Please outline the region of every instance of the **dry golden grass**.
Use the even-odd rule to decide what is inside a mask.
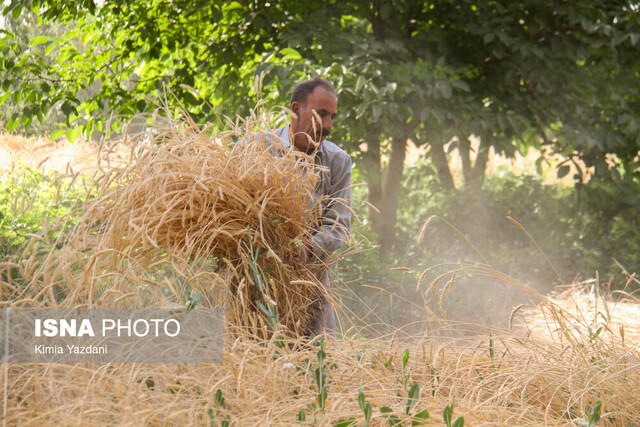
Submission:
[[[563,308],[551,301],[543,301],[541,307],[557,317],[547,324],[559,329],[548,337],[529,335],[524,327],[516,332],[493,331],[491,335],[455,339],[448,329],[447,321],[420,337],[402,339],[391,336],[369,339],[346,338],[328,341],[326,367],[328,395],[324,412],[312,413],[307,404],[317,400],[317,388],[313,373],[317,366],[315,349],[300,344],[279,348],[272,339],[264,348],[255,342],[239,339],[228,343],[223,365],[129,364],[101,366],[83,365],[7,365],[8,383],[4,384],[8,399],[7,419],[10,423],[31,425],[52,424],[78,425],[87,423],[136,425],[209,424],[208,410],[216,408],[214,393],[219,389],[225,398],[217,422],[229,416],[234,425],[295,425],[300,410],[306,411],[307,420],[324,426],[352,416],[362,425],[364,417],[358,405],[357,394],[360,387],[373,407],[373,424],[387,424],[378,408],[385,406],[392,408],[400,419],[410,421],[404,412],[407,395],[403,385],[404,376],[409,375],[408,384],[418,384],[422,392],[414,408],[429,410],[434,425],[442,425],[441,411],[454,399],[456,406],[454,417],[464,416],[466,425],[572,425],[571,419],[585,418],[597,400],[602,401],[603,425],[634,425],[640,421],[640,398],[636,392],[640,383],[640,373],[637,342],[623,342],[615,337],[591,339],[587,333],[577,334],[582,325],[565,323]],[[404,350],[410,351],[406,369],[401,368]],[[559,339],[567,331],[574,331],[570,339]],[[637,326],[638,316],[625,319]],[[616,308],[629,308],[626,302],[618,302]],[[531,312],[528,321],[540,312]]]
[[[579,417],[585,419],[597,400],[601,402],[603,425],[640,425],[639,305],[631,300],[618,300],[577,289],[549,299],[486,266],[463,266],[454,274],[490,277],[525,290],[535,297],[539,305],[514,309],[510,330],[485,329],[486,333],[460,334],[467,326],[438,318],[425,306],[424,318],[429,320],[422,336],[376,335],[369,329],[350,328],[339,338],[326,341],[326,362],[318,363],[319,348],[294,337],[305,328],[305,309],[317,285],[311,273],[294,262],[295,242],[305,242],[308,221],[305,196],[313,183],[313,175],[304,158],[293,154],[276,159],[259,144],[239,144],[232,150],[230,142],[246,139],[263,120],[229,123],[229,132],[211,137],[186,119],[121,143],[131,148],[128,163],[109,162],[110,149],[104,148],[98,172],[86,185],[87,195],[77,227],[68,235],[47,234],[61,225],[49,224],[22,254],[2,262],[2,271],[15,270],[13,280],[1,275],[0,291],[4,307],[95,307],[176,306],[185,289],[202,293],[205,304],[223,304],[232,323],[253,335],[262,331],[263,342],[247,339],[241,330],[226,345],[223,364],[187,364],[35,365],[3,364],[0,387],[3,393],[3,415],[7,425],[84,425],[88,424],[163,425],[219,424],[228,416],[233,425],[293,425],[303,410],[307,424],[327,425],[352,417],[362,426],[365,418],[356,398],[360,388],[373,408],[372,425],[388,424],[380,408],[389,407],[402,422],[412,423],[405,411],[409,388],[416,383],[421,392],[410,412],[428,409],[433,425],[442,425],[442,410],[455,400],[454,418],[464,416],[466,425],[573,425]],[[257,290],[253,267],[270,280],[267,295],[278,308],[283,330],[292,332],[281,347],[251,302],[266,296]],[[423,283],[426,273],[418,280],[425,299],[441,304],[455,283],[453,274],[439,296],[434,283]],[[326,374],[327,397],[324,411],[310,409],[309,403],[318,404],[318,388],[314,370],[322,365]],[[226,399],[221,407],[215,403],[218,389]],[[237,299],[228,295],[230,285],[237,286]],[[403,367],[403,356],[408,349],[408,363]],[[53,252],[52,245],[65,243]]]

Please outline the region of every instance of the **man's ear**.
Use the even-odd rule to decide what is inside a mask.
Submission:
[[[299,118],[300,115],[301,105],[299,102],[296,101],[291,104],[291,111],[296,114],[295,115],[296,117],[294,118]]]

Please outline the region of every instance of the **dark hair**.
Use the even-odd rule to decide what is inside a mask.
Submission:
[[[333,87],[328,81],[319,77],[314,78],[306,81],[298,85],[294,90],[291,97],[291,105],[295,102],[305,105],[307,101],[308,96],[314,91],[316,87],[320,86],[331,92],[335,94]]]

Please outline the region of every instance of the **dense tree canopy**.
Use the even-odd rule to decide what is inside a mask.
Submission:
[[[397,0],[307,2],[293,1],[166,1],[106,2],[100,7],[93,1],[12,1],[3,11],[17,26],[0,30],[0,103],[11,97],[21,109],[7,119],[7,129],[30,125],[35,118],[42,120],[51,109],[60,109],[67,118],[68,136],[107,130],[106,126],[119,126],[115,118],[153,109],[167,87],[181,104],[200,122],[216,121],[216,114],[245,114],[258,96],[252,92],[254,77],[265,72],[265,95],[276,103],[286,104],[291,89],[303,78],[319,74],[333,81],[339,91],[341,118],[334,133],[340,144],[353,154],[369,185],[369,200],[381,210],[371,213],[373,225],[387,247],[392,242],[407,140],[426,146],[443,188],[454,188],[445,148],[459,150],[463,160],[465,185],[481,185],[490,147],[507,154],[545,145],[564,155],[584,173],[584,167],[595,167],[596,181],[616,184],[604,186],[627,206],[638,206],[640,130],[640,22],[638,5],[626,1],[498,0],[427,1]],[[70,31],[61,36],[36,35],[27,42],[17,34],[28,13],[38,16],[38,23],[66,24]],[[469,137],[479,137],[481,146],[472,157]],[[557,173],[567,174],[569,165],[564,163]]]

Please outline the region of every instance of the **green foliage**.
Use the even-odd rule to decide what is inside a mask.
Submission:
[[[370,423],[372,414],[372,407],[370,402],[366,402],[364,392],[360,388],[358,395],[358,403],[360,408],[363,412],[365,422],[364,423],[365,427],[368,427]]]
[[[277,333],[279,327],[278,310],[273,300],[269,294],[269,285],[268,278],[264,276],[260,270],[258,259],[262,247],[253,245],[253,236],[249,226],[247,226],[248,236],[248,249],[250,250],[251,256],[248,260],[249,268],[253,277],[255,286],[258,288],[259,293],[262,298],[262,301],[258,300],[254,301],[256,305],[265,315],[273,331]],[[281,343],[281,339],[277,342]]]
[[[215,427],[218,425],[217,422],[220,414],[220,410],[224,405],[225,398],[224,397],[221,389],[217,389],[214,398],[214,408],[209,408],[207,412],[208,414],[210,425],[211,427]],[[229,415],[226,415],[224,419],[220,423],[220,427],[229,427],[231,419]]]
[[[0,29],[0,39],[11,40],[14,47],[14,52],[24,52],[29,51],[38,55],[40,64],[31,66],[26,75],[21,76],[14,73],[14,68],[20,64],[6,63],[4,68],[0,63],[0,82],[2,86],[11,84],[16,85],[20,83],[23,78],[28,79],[35,77],[32,73],[43,68],[53,66],[54,59],[46,54],[48,39],[56,37],[61,37],[70,29],[57,22],[38,23],[38,14],[24,12],[16,19],[10,14],[4,16],[4,33]],[[65,115],[59,108],[49,109],[46,104],[42,105],[24,106],[33,99],[37,102],[41,102],[46,93],[51,91],[51,83],[44,79],[40,84],[40,91],[25,95],[23,91],[8,91],[0,96],[0,127],[4,127],[10,131],[14,130],[26,135],[42,136],[44,134],[51,134],[56,128],[65,122]],[[33,118],[20,120],[21,115]]]
[[[602,403],[599,399],[591,409],[590,407],[590,412],[587,419],[588,423],[588,427],[593,427],[600,419],[600,412],[602,404]]]
[[[582,418],[575,419],[575,423],[581,426],[594,427],[600,419],[600,413],[602,406],[602,402],[599,400],[595,402],[594,406],[590,408],[589,413],[586,419]]]
[[[324,340],[314,345],[317,345],[315,369],[311,371],[315,382],[316,396],[314,403],[309,399],[307,406],[314,416],[314,424],[317,424],[317,412],[324,413],[325,405],[328,394],[328,389],[326,381],[326,371],[327,365],[325,364],[326,358],[326,348]],[[298,420],[302,421],[306,420],[306,414],[301,409],[298,415]],[[343,425],[351,425],[351,419],[337,421],[338,424]],[[309,370],[312,369],[312,363],[306,359]]]
[[[333,424],[334,427],[353,427],[357,426],[357,422],[355,418],[351,417],[352,418],[343,419],[339,420],[334,423]]]
[[[25,166],[14,165],[10,172],[0,175],[0,256],[6,256],[22,250],[30,234],[40,233],[46,221],[48,225],[48,237],[51,242],[55,242],[58,235],[71,229],[76,221],[73,217],[69,217],[58,227],[53,227],[57,220],[66,215],[84,201],[84,197],[79,186],[67,180],[61,180],[52,175],[46,175]]]
[[[410,378],[410,372],[407,371],[407,366],[409,359],[409,351],[410,350],[406,349],[403,353],[402,362],[401,368],[402,366],[403,388],[406,395],[408,382]],[[408,413],[409,408],[407,406],[407,410],[406,413]]]
[[[91,0],[69,3],[30,1],[29,11],[38,17],[38,23],[73,24],[73,29],[63,35],[35,36],[29,41],[30,49],[16,39],[16,34],[10,31],[0,34],[0,53],[8,60],[0,62],[0,70],[9,73],[0,93],[0,97],[9,92],[19,93],[16,103],[22,107],[7,125],[12,128],[18,123],[30,124],[33,117],[41,117],[54,107],[67,117],[66,127],[73,130],[68,136],[83,134],[89,137],[94,129],[106,133],[110,127],[119,131],[122,120],[106,120],[112,116],[128,119],[135,113],[154,110],[158,102],[165,98],[165,86],[171,93],[167,102],[186,108],[197,121],[215,121],[216,117],[206,103],[225,104],[225,113],[238,112],[245,115],[253,101],[247,97],[256,74],[263,70],[270,75],[271,68],[258,69],[259,64],[289,64],[299,58],[294,49],[275,45],[278,23],[286,24],[288,18],[283,10],[263,5],[243,6],[237,2],[181,1],[168,3],[156,1],[113,3],[106,2],[100,8]],[[4,13],[16,16],[28,14],[22,3],[5,8]],[[288,79],[279,73],[285,85]]]
[[[445,407],[443,413],[443,417],[446,427],[464,427],[464,417],[458,417],[452,424],[453,414],[455,406],[453,399],[451,404]]]
[[[324,412],[325,405],[328,393],[328,389],[326,383],[325,362],[326,356],[325,347],[325,343],[323,340],[316,354],[317,360],[317,366],[314,372],[314,376],[316,384],[317,390],[317,394],[316,398],[317,408],[322,412]]]
[[[388,423],[391,427],[395,427],[400,426],[403,424],[398,416],[393,414],[393,410],[389,407],[385,406],[380,408],[380,411],[384,418],[388,419]]]
[[[352,153],[369,187],[368,200],[382,209],[382,215],[371,214],[383,239],[395,222],[402,162],[406,139],[433,148],[428,152],[436,166],[434,181],[447,188],[453,187],[442,144],[451,142],[465,160],[465,184],[477,188],[483,180],[489,148],[508,155],[544,145],[567,157],[567,162],[559,165],[558,174],[566,174],[568,164],[592,166],[598,178],[588,185],[608,194],[618,209],[637,209],[640,137],[638,118],[632,112],[640,101],[639,74],[640,21],[638,8],[623,0],[601,0],[577,4],[545,0],[523,0],[515,2],[436,1],[432,2],[317,2],[312,4],[289,0],[275,2],[173,1],[104,2],[100,7],[92,0],[69,3],[56,0],[22,2],[13,0],[2,12],[13,24],[0,32],[0,103],[10,98],[15,108],[6,128],[29,127],[36,117],[42,122],[51,110],[58,110],[67,120],[56,136],[66,133],[69,138],[120,129],[122,121],[136,113],[154,111],[161,99],[186,109],[198,123],[218,121],[218,113],[246,115],[257,94],[253,92],[254,78],[262,73],[272,104],[286,105],[293,86],[304,77],[321,74],[336,83],[343,120],[335,124],[337,141]],[[482,140],[475,165],[470,163],[468,138],[474,135]],[[44,30],[44,24],[69,29],[65,34]],[[384,153],[392,153],[385,180]],[[578,180],[586,172],[579,167]]]
[[[187,288],[186,288],[182,296],[182,300],[185,305],[186,310],[189,311],[193,310],[201,300],[201,296],[199,292],[194,292]]]
[[[409,359],[409,352],[407,348],[403,353],[401,369],[403,390],[397,391],[400,398],[404,397],[404,416],[410,417],[412,426],[424,425],[429,418],[429,413],[426,409],[413,413],[414,408],[419,400],[420,392],[420,388],[418,384],[414,383],[409,388],[408,383],[410,377],[410,373],[407,368]],[[380,408],[382,416],[387,419],[389,426],[398,426],[403,425],[400,417],[394,414],[393,408],[386,406]],[[366,408],[364,401],[364,395],[361,391],[358,397],[361,408]],[[369,419],[366,416],[367,412],[365,412],[365,420]],[[367,420],[364,425],[369,425]],[[370,407],[369,409],[369,417],[370,415]]]

